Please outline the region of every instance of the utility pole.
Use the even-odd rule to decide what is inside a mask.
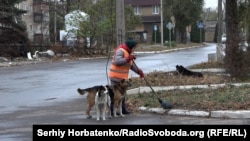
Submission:
[[[218,30],[217,43],[220,44],[221,44],[222,29],[222,0],[218,0]]]
[[[163,11],[162,0],[160,1],[161,3],[159,4],[161,4],[160,8],[161,16],[161,46],[163,46],[163,38],[164,40],[163,35]]]
[[[218,28],[217,32],[218,30],[217,39],[217,50],[216,48],[217,61],[222,61],[223,57],[222,55],[223,49],[222,40],[221,42],[222,32],[222,0],[218,0]]]
[[[125,42],[125,23],[124,8],[124,0],[116,0],[116,26],[117,42],[117,46],[123,42]]]
[[[55,9],[54,16],[54,45],[56,45],[56,38],[57,40],[56,36],[57,38],[56,30],[57,26],[55,25],[57,24],[56,19],[57,21],[56,16],[56,1],[54,1],[54,11]]]

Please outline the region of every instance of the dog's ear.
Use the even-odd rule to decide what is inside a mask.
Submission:
[[[105,87],[101,85],[100,84],[99,90],[104,91],[105,89]]]
[[[130,79],[129,77],[128,82],[131,83],[132,81],[131,77]]]
[[[179,70],[181,67],[182,66],[176,65],[176,69]]]
[[[112,91],[112,86],[110,85],[106,85],[106,86],[108,90],[108,91]]]
[[[112,87],[113,86],[107,85],[106,86],[108,90],[109,95],[110,97],[114,97],[114,93]]]
[[[102,86],[99,86],[98,92],[97,93],[99,97],[101,97],[101,93],[106,89]]]

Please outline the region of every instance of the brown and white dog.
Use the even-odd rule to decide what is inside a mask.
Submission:
[[[108,89],[106,85],[106,87],[102,86],[101,86],[99,90],[96,94],[95,99],[95,105],[97,114],[96,116],[96,120],[99,121],[101,116],[102,116],[103,121],[104,120],[106,120],[106,110],[108,109],[109,112],[108,113],[109,118],[111,118],[111,113],[110,108],[111,102]]]
[[[116,111],[120,110],[119,111],[120,114],[123,118],[124,116],[122,113],[122,100],[125,98],[127,89],[131,86],[131,79],[125,80],[126,79],[122,79],[118,84],[110,86],[111,85],[101,86],[103,85],[95,86],[83,89],[79,88],[78,87],[77,92],[81,95],[87,94],[87,96],[88,106],[86,110],[87,118],[92,118],[90,112],[93,106],[98,102],[99,98],[97,97],[96,97],[99,91],[101,92],[99,93],[105,93],[107,89],[110,100],[113,103],[111,109],[109,106],[109,102],[107,103],[109,112],[109,118],[111,113],[110,109],[114,110],[112,112],[114,115],[114,117],[117,117]],[[102,103],[104,102],[99,102]]]
[[[90,112],[93,106],[96,104],[97,116],[97,120],[101,119],[100,118],[100,112],[102,112],[102,116],[103,120],[107,119],[105,117],[106,110],[108,107],[109,111],[109,117],[111,117],[110,108],[110,102],[111,104],[110,97],[110,89],[108,85],[105,86],[101,85],[97,85],[99,86],[95,86],[83,89],[78,88],[77,91],[80,95],[88,94],[87,95],[88,106],[86,110],[87,118],[92,118]]]

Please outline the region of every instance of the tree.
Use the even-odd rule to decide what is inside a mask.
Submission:
[[[21,18],[20,16],[25,13],[27,12],[16,7],[17,4],[25,0],[0,0],[0,26],[1,30],[0,35],[0,44],[7,44],[24,43],[28,43],[29,41],[26,32],[26,27],[24,23],[20,20]]]
[[[50,9],[49,13],[50,19],[49,27],[51,28],[49,30],[50,34],[50,41],[56,42],[59,39],[59,30],[64,29],[65,25],[65,21],[64,17],[66,14],[65,6],[63,1],[59,2],[51,1],[49,3],[50,8],[48,9]],[[56,31],[55,29],[56,27]],[[56,38],[56,41],[55,40]]]
[[[98,40],[99,45],[104,42],[107,44],[113,43],[114,40],[115,42],[115,38],[113,38],[113,36],[115,29],[115,1],[113,0],[100,0],[96,3],[95,4],[90,0],[86,0],[85,3],[80,6],[80,10],[85,12],[89,15],[89,19],[87,21],[83,22],[80,23],[80,30],[78,31],[78,35],[83,39],[87,38],[85,37],[89,37],[92,45],[94,41]]]
[[[86,37],[90,37],[91,41],[91,45],[96,39],[98,44],[99,42],[99,44],[103,42],[107,44],[112,44],[116,39],[115,35],[116,31],[115,20],[115,10],[116,3],[115,5],[116,0],[99,0],[95,3],[93,3],[93,0],[88,0],[82,1],[78,0],[78,2],[77,2],[73,5],[71,1],[70,0],[71,4],[68,9],[77,9],[86,13],[89,15],[89,19],[87,21],[81,22],[80,23],[80,30],[75,31],[81,39],[85,39]],[[133,29],[137,26],[141,24],[141,20],[139,16],[134,15],[133,8],[129,6],[125,8],[125,23],[126,29],[127,31]],[[79,19],[75,19],[76,22]]]
[[[217,10],[209,8],[205,9],[204,9],[202,14],[203,20],[210,21],[217,21],[218,15],[218,14]]]
[[[174,28],[172,28],[169,30],[167,26],[168,23],[171,23],[173,26],[174,22],[174,18],[172,16],[172,20],[171,17],[169,17],[166,21],[165,19],[165,23],[162,24],[166,26],[163,26],[163,39],[164,37],[163,41],[171,42],[170,41],[170,37],[171,39],[171,41],[175,41],[176,40],[174,34],[175,36],[174,32]]]
[[[237,79],[243,79],[248,75],[249,69],[249,63],[245,57],[243,50],[240,47],[241,38],[240,35],[240,19],[238,5],[237,0],[231,0],[230,2],[226,2],[226,25],[227,37],[225,53],[226,53],[224,60],[225,62],[225,67],[226,71],[230,74],[232,78]]]
[[[204,0],[164,0],[164,19],[168,19],[169,17],[174,16],[175,18],[176,24],[175,22],[176,38],[177,42],[181,42],[185,43],[186,41],[186,26],[187,26],[191,25],[197,21],[201,20],[201,16],[203,4],[204,4]]]
[[[193,23],[192,25],[191,36],[191,42],[201,43],[199,42],[204,41],[205,37],[205,35],[204,28],[198,28],[197,23]]]
[[[15,57],[26,57],[26,53],[31,50],[30,49],[30,44],[26,30],[26,26],[24,22],[21,21],[21,15],[27,12],[25,11],[20,9],[16,6],[21,2],[25,0],[0,0],[0,44],[1,50],[0,55],[2,56],[9,57],[12,59]]]

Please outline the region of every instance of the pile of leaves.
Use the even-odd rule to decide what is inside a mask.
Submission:
[[[226,83],[231,81],[229,76],[227,75],[219,74],[207,73],[203,73],[203,77],[196,77],[188,76],[184,76],[173,71],[174,72],[166,72],[160,71],[156,71],[145,75],[145,78],[148,83],[152,86],[173,86],[192,85],[204,85],[217,84]],[[144,79],[142,78],[132,78],[133,82],[133,86],[130,88],[133,88],[147,85]]]

